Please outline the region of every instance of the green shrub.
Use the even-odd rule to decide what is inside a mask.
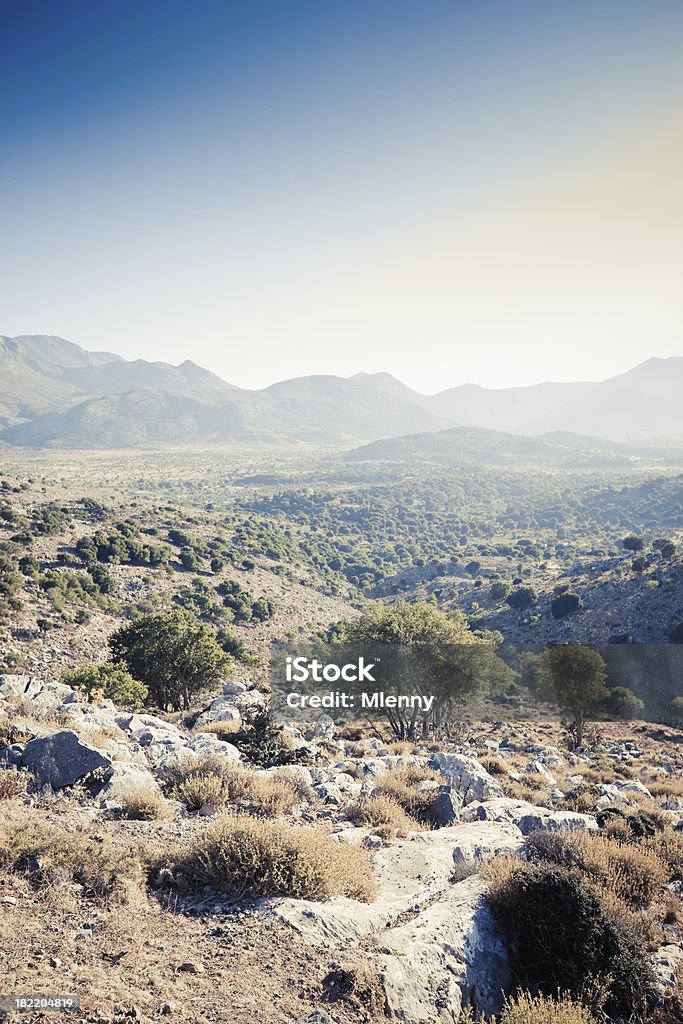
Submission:
[[[89,699],[99,695],[114,702],[117,706],[137,708],[142,706],[147,695],[147,687],[136,679],[122,666],[108,662],[103,664],[72,670],[63,674],[62,682],[85,694]]]
[[[607,1013],[628,1015],[645,1005],[647,994],[653,982],[653,974],[639,936],[628,928],[626,919],[609,910],[593,886],[584,880],[577,871],[556,864],[505,862],[500,858],[490,864],[490,905],[511,949],[513,971],[524,988],[547,995],[565,991],[578,998],[598,982],[605,986],[605,1009]]]

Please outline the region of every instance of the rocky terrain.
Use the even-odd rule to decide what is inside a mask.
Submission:
[[[252,763],[230,740],[230,732],[255,719],[267,698],[252,685],[231,681],[186,717],[129,712],[106,701],[85,702],[78,692],[45,676],[6,675],[0,678],[0,928],[5,949],[4,988],[9,991],[58,990],[82,996],[82,1020],[102,1023],[129,1019],[245,1022],[255,1017],[269,1024],[401,1020],[405,1024],[450,1023],[467,1007],[494,1014],[515,985],[513,950],[488,897],[490,863],[519,858],[530,838],[542,834],[604,836],[611,821],[653,822],[649,829],[682,845],[683,801],[681,737],[673,731],[640,725],[605,726],[593,749],[570,753],[562,749],[556,724],[480,724],[458,742],[424,745],[343,738],[326,715],[305,735],[282,722],[279,742],[297,757],[271,767]],[[329,892],[325,898],[300,898],[231,885],[182,881],[176,866],[228,813],[258,824],[285,822],[299,833],[324,835],[326,843],[359,851],[369,862],[373,888],[354,898]],[[146,862],[145,874],[128,880],[126,896],[102,893],[67,861],[49,868],[49,853],[19,855],[8,848],[8,837],[18,822],[27,836],[47,829],[54,847],[77,832],[100,857],[111,847]],[[672,998],[683,956],[681,863],[659,877],[647,903],[652,930],[648,956],[658,1000]],[[239,789],[217,795],[205,781],[225,771],[241,778]],[[290,799],[272,799],[277,786],[284,786]],[[15,1019],[43,1020],[40,1013]]]

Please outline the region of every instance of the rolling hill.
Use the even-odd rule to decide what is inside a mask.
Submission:
[[[557,431],[534,436],[515,434],[478,427],[463,426],[432,433],[420,433],[375,441],[352,450],[342,457],[348,462],[386,462],[432,464],[442,468],[477,465],[505,465],[571,469],[632,467],[645,460],[651,465],[657,454],[651,449],[646,450],[616,442],[569,432]],[[666,452],[666,457],[671,462],[671,452]]]

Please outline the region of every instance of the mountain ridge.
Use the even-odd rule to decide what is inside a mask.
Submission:
[[[350,445],[416,434],[434,434],[455,427],[470,427],[532,437],[560,431],[618,441],[680,441],[683,437],[683,410],[677,396],[683,392],[683,357],[651,358],[626,372],[599,382],[550,382],[506,389],[488,389],[470,382],[429,395],[415,391],[387,372],[359,373],[346,377],[323,373],[296,377],[254,391],[234,385],[188,359],[176,366],[163,361],[128,360],[109,352],[91,352],[57,336],[22,335],[15,338],[0,336],[0,441],[14,446],[126,447],[144,444],[250,441],[257,443],[305,442]]]

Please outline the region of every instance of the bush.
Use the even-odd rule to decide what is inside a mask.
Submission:
[[[108,662],[99,665],[72,670],[63,674],[62,682],[84,693],[90,699],[99,695],[114,702],[118,706],[136,708],[142,707],[148,691],[146,686],[134,678],[124,667]]]
[[[605,836],[582,832],[546,832],[540,831],[528,837],[525,847],[528,857],[534,861],[543,861],[571,868],[576,868],[598,886],[637,909],[644,909],[650,904],[667,878],[667,869],[655,851]]]
[[[150,787],[141,786],[137,789],[131,791],[122,799],[122,808],[123,816],[130,820],[162,820],[170,816],[170,810],[163,797],[158,791]]]
[[[561,990],[579,998],[599,980],[605,987],[605,1009],[607,1013],[629,1015],[643,1005],[653,982],[652,970],[638,936],[628,928],[624,920],[608,910],[595,889],[575,871],[555,864],[506,862],[500,857],[488,867],[491,880],[489,899],[494,914],[512,949],[513,971],[525,988],[549,996]]]
[[[270,766],[297,763],[304,763],[311,758],[306,748],[292,749],[288,745],[288,735],[274,719],[269,709],[262,709],[255,713],[250,723],[231,735],[230,740],[250,763],[265,766]]]
[[[236,894],[284,896],[322,900],[338,894],[365,902],[372,900],[377,893],[368,852],[350,844],[330,839],[325,833],[313,828],[301,828],[282,822],[255,818],[242,814],[226,813],[197,838],[192,848],[176,865],[178,872],[188,880],[210,885]]]
[[[565,592],[551,600],[551,612],[555,620],[560,619],[576,612],[583,606],[583,602],[579,595],[571,592]]]
[[[350,821],[375,829],[382,838],[387,839],[396,837],[405,838],[410,831],[418,830],[422,827],[418,821],[410,817],[396,800],[389,795],[377,794],[369,798],[359,800],[350,806],[347,813]]]
[[[242,810],[270,817],[274,817],[290,812],[301,800],[300,787],[287,778],[258,774],[252,770],[235,765],[231,770],[226,772],[224,776],[226,784],[228,802]]]
[[[644,839],[642,845],[646,849],[652,851],[666,867],[670,881],[683,879],[683,834],[670,828],[666,828]]]
[[[519,587],[510,593],[505,599],[507,604],[512,608],[518,610],[524,610],[531,607],[537,603],[538,597],[537,593],[533,587]]]
[[[556,998],[541,996],[533,996],[527,993],[520,993],[506,1001],[500,1019],[500,1024],[598,1024],[597,1019],[587,1007],[575,1001],[568,995],[560,995]]]
[[[302,799],[299,787],[287,778],[260,775],[254,771],[229,762],[217,769],[213,759],[200,763],[199,767],[190,767],[182,780],[178,782],[173,792],[174,797],[180,800],[192,811],[198,811],[205,803],[216,807],[229,803],[240,809],[254,814],[272,817],[287,813]]]
[[[609,696],[605,702],[605,711],[611,716],[624,720],[631,720],[637,717],[644,709],[644,703],[633,691],[626,687],[617,686],[611,689]]]
[[[401,769],[396,769],[388,772],[378,781],[376,789],[378,793],[392,798],[409,816],[416,821],[427,825],[431,823],[431,811],[437,792],[433,789],[421,790],[416,788],[420,782],[427,781],[443,784],[444,780],[440,774],[429,769],[415,766]]]
[[[666,723],[676,727],[683,727],[683,697],[679,696],[671,699],[666,706],[664,710],[664,715]]]
[[[63,884],[81,884],[84,896],[105,902],[125,902],[132,886],[141,887],[143,876],[140,856],[127,845],[119,845],[108,839],[90,839],[80,834],[58,831],[50,826],[25,821],[19,824],[0,825],[0,869],[19,872],[27,876],[39,888]]]
[[[174,789],[172,794],[174,798],[179,800],[186,806],[189,811],[198,811],[205,805],[216,807],[225,804],[227,796],[227,789],[225,781],[221,776],[210,772],[204,772],[200,770],[190,774]]]

